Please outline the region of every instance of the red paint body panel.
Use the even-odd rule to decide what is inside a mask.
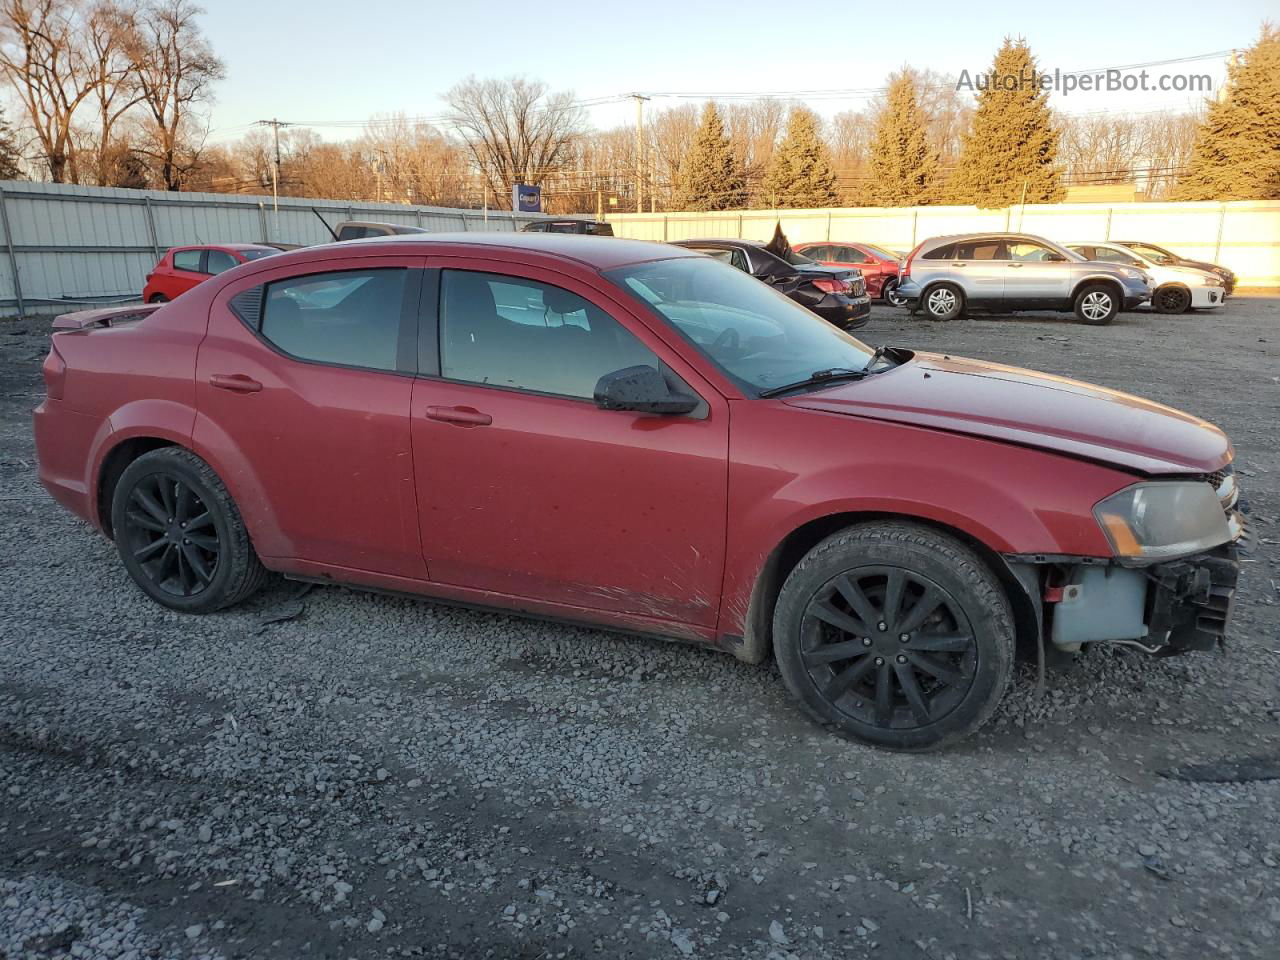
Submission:
[[[882,297],[884,282],[888,279],[898,277],[899,260],[884,257],[864,244],[837,240],[827,243],[802,243],[794,246],[795,251],[812,257],[811,251],[816,247],[841,246],[856,248],[866,258],[864,262],[857,262],[827,259],[818,259],[819,263],[829,266],[861,270],[868,295],[874,298]]]
[[[310,248],[255,261],[214,278],[143,319],[56,333],[48,372],[54,394],[34,414],[41,480],[60,503],[96,523],[98,479],[110,450],[131,437],[153,437],[195,449],[225,481],[267,566],[284,572],[703,641],[743,634],[751,592],[770,554],[798,527],[835,514],[897,514],[952,527],[996,552],[1109,557],[1110,549],[1092,516],[1093,504],[1142,476],[1213,472],[1230,459],[1230,445],[1218,429],[1194,417],[1103,388],[1004,366],[923,354],[886,373],[783,399],[749,398],[672,328],[601,276],[601,270],[631,262],[697,255],[659,244],[551,233],[391,237]],[[265,282],[312,272],[375,265],[468,268],[545,280],[593,301],[643,342],[705,401],[702,416],[660,417],[599,409],[590,402],[402,373],[362,370],[300,361],[272,348],[227,308],[231,296]],[[466,424],[427,418],[427,407],[466,408],[479,414]],[[252,393],[217,388],[226,378],[260,384]]]

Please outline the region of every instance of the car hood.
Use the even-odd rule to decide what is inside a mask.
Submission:
[[[1039,372],[977,360],[918,352],[912,359],[896,368],[822,391],[786,398],[787,404],[808,409],[901,423],[990,438],[1106,463],[1147,475],[1213,473],[1229,463],[1234,452],[1226,435],[1215,425],[1172,408],[1115,390]]]

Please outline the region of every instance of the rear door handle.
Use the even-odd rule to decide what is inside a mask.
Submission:
[[[1018,262],[1012,262],[1007,265],[1011,268],[1021,268],[1023,263]]]
[[[209,382],[213,387],[239,393],[254,393],[262,390],[262,384],[243,374],[214,374],[209,377]]]
[[[426,408],[426,418],[462,426],[485,426],[493,424],[492,417],[473,408],[459,406],[455,407],[431,405]]]

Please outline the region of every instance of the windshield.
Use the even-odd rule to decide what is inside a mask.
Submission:
[[[1131,243],[1126,246],[1155,263],[1164,264],[1174,263],[1177,259],[1175,255],[1168,251],[1155,245],[1139,243]]]
[[[709,258],[697,257],[636,264],[606,272],[605,276],[656,311],[734,381],[752,394],[805,380],[816,371],[835,368],[864,370],[873,350],[749,275]]]

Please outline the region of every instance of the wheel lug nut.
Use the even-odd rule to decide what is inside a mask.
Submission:
[[[881,657],[876,657],[874,662],[876,666],[884,665],[884,659]]]
[[[862,642],[864,646],[868,646],[868,647],[872,645],[873,641],[869,638],[864,638]]]
[[[180,527],[185,529],[186,525],[186,522],[181,522],[179,525]]]
[[[910,634],[904,633],[899,636],[900,641],[904,643],[909,642],[910,638]]]
[[[182,543],[185,545],[189,545],[190,543],[189,539],[183,538]]]
[[[896,659],[898,663],[903,664],[907,663],[907,657],[904,655],[898,655]]]
[[[877,629],[882,632],[887,630],[887,624],[884,622],[879,622]]]

